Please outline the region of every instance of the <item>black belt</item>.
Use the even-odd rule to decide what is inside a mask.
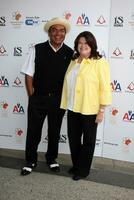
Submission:
[[[34,92],[34,95],[38,95],[50,97],[57,97],[61,96],[61,93],[55,92]]]

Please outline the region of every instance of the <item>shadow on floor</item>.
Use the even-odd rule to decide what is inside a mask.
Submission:
[[[123,187],[131,189],[134,189],[134,175],[130,175],[119,172],[114,172],[109,170],[101,169],[91,169],[90,176],[85,179],[85,181],[89,181],[106,184],[116,186]],[[22,159],[10,157],[4,156],[0,156],[0,167],[7,168],[17,169],[18,170],[22,168],[25,164],[24,160]],[[54,174],[48,168],[45,162],[41,161],[37,163],[39,164],[38,165],[37,167],[34,171],[34,172],[45,173]],[[56,174],[60,176],[70,177],[70,176],[67,172],[70,167],[71,166],[61,164],[61,172]]]

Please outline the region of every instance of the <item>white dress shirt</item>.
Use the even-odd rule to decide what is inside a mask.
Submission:
[[[68,103],[67,105],[67,109],[72,110],[73,108],[74,97],[75,85],[78,72],[80,67],[80,63],[76,63],[76,65],[74,67],[69,73],[67,77],[67,99]]]

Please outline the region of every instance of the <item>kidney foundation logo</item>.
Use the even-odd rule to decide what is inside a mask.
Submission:
[[[134,82],[132,82],[126,87],[128,88],[124,91],[130,93],[134,93]]]
[[[100,15],[96,22],[95,26],[107,26],[106,20],[103,15]]]
[[[124,137],[122,142],[123,152],[125,153],[129,153],[131,144],[132,144],[132,139],[128,137]]]
[[[12,86],[15,87],[23,87],[22,82],[18,76],[17,76],[14,81]]]
[[[113,124],[117,124],[118,117],[119,111],[119,109],[115,107],[111,107],[113,108],[110,108],[110,116],[109,114],[110,118],[110,123]]]
[[[1,103],[0,101],[0,109],[1,117],[8,117],[8,106],[9,106],[7,102],[6,101],[2,101]]]
[[[116,47],[114,51],[113,50],[111,58],[123,58],[121,50],[120,51],[119,47]]]
[[[72,16],[70,11],[65,11],[63,15],[63,16],[66,20],[70,20],[71,16]]]
[[[8,56],[7,52],[4,46],[2,44],[0,47],[0,56]]]
[[[15,135],[16,143],[21,144],[24,142],[24,133],[22,129],[20,128],[16,128],[15,131]]]
[[[22,19],[22,15],[20,11],[16,11],[12,13],[12,19],[11,23],[14,28],[20,28],[23,23]]]

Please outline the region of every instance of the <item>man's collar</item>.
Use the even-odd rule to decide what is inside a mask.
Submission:
[[[50,40],[48,40],[49,44],[54,51],[56,52],[63,46],[63,42],[61,45],[58,49],[55,49],[50,42]]]

